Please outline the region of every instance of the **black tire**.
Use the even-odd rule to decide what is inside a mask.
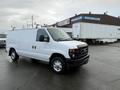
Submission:
[[[15,50],[13,48],[10,53],[10,56],[14,63],[15,62],[19,59],[19,57]]]
[[[51,59],[50,65],[52,69],[55,73],[63,73],[65,71],[66,67],[65,61],[60,57],[55,57]]]

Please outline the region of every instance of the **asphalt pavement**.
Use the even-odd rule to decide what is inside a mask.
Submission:
[[[5,49],[0,48],[0,90],[120,90],[120,43],[113,43],[115,44],[97,45],[90,45],[89,47],[90,59],[89,63],[83,66],[77,70],[70,70],[65,73],[66,74],[61,74],[61,75],[53,73],[49,68],[48,65],[44,64],[40,62],[33,63],[30,59],[24,58],[20,58],[18,65],[10,62],[10,58],[7,55],[5,51]]]

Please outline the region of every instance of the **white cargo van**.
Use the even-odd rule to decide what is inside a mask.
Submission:
[[[40,28],[38,29],[30,29],[18,30],[10,31],[7,36],[7,41],[6,49],[9,55],[13,61],[15,61],[19,59],[19,56],[22,56],[30,58],[35,59],[41,60],[49,63],[51,67],[54,72],[60,73],[66,70],[67,67],[77,67],[88,63],[89,58],[88,51],[88,46],[87,44],[83,42],[77,41],[72,40],[63,30],[54,28]]]

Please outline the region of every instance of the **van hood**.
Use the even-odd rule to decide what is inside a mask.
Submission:
[[[87,46],[88,45],[84,42],[78,41],[62,41],[58,43],[60,44],[67,47],[73,49],[71,48],[75,48]]]

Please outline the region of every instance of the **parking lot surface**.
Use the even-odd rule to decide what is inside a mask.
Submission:
[[[10,62],[10,58],[6,54],[4,49],[0,49],[0,90],[120,90],[120,43],[113,43],[115,44],[97,45],[93,45],[89,46],[90,60],[88,64],[83,66],[77,70],[72,70],[68,71],[64,74],[61,75],[53,73],[49,68],[48,65],[40,63],[41,62],[35,63],[31,62],[31,59],[21,58],[17,66],[16,64]]]

